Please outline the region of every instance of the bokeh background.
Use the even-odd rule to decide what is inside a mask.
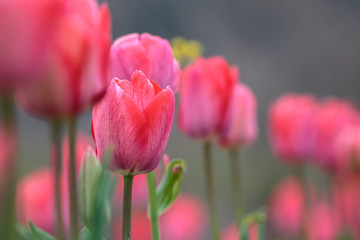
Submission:
[[[268,145],[267,132],[267,116],[268,106],[280,95],[288,91],[314,94],[319,97],[332,95],[348,99],[356,105],[359,101],[360,51],[360,1],[354,0],[302,0],[294,1],[274,0],[236,1],[224,0],[220,1],[192,0],[158,0],[154,1],[138,0],[107,0],[112,16],[113,39],[125,34],[135,32],[147,32],[169,39],[176,36],[181,36],[202,42],[205,48],[204,56],[222,55],[232,64],[236,65],[240,68],[241,81],[249,85],[257,95],[258,104],[259,139],[253,146],[242,151],[242,176],[246,211],[256,210],[265,203],[272,187],[284,176],[289,173],[288,169],[277,162],[272,155]],[[20,174],[22,175],[49,163],[49,130],[42,120],[32,118],[19,110],[19,121],[21,137],[21,155]],[[172,158],[181,157],[187,161],[188,169],[184,181],[183,190],[203,199],[205,194],[201,143],[192,141],[181,134],[175,121],[166,152]],[[213,164],[215,175],[217,206],[222,228],[226,226],[234,219],[231,199],[228,158],[227,154],[219,149],[213,148]],[[90,134],[91,112],[81,115],[78,125],[80,131]],[[320,184],[324,178],[314,169],[307,169],[307,174]]]

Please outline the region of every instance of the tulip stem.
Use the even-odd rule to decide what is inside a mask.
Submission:
[[[152,171],[146,174],[147,180],[149,197],[150,211],[151,222],[152,232],[152,240],[159,240],[160,238],[159,234],[158,209],[157,203],[156,188],[156,184],[154,171]]]
[[[51,125],[52,129],[52,138],[53,144],[55,147],[55,161],[53,161],[53,165],[55,185],[55,199],[56,221],[56,235],[59,240],[61,240],[65,239],[65,235],[62,217],[61,196],[61,181],[62,159],[62,154],[61,131],[61,122],[57,120],[54,120]]]
[[[133,175],[126,175],[128,176],[124,176],[124,185],[123,202],[123,206],[122,227],[122,240],[130,240],[131,238],[131,218],[132,198],[132,193]]]
[[[219,227],[218,220],[216,212],[216,207],[214,195],[212,174],[211,155],[211,143],[207,142],[205,142],[203,146],[204,156],[204,165],[205,173],[206,187],[208,203],[209,210],[210,214],[211,226],[213,237],[214,240],[216,240],[220,239],[219,234]]]
[[[234,205],[235,203],[237,227],[240,231],[243,210],[241,192],[242,192],[241,175],[240,164],[241,166],[240,159],[240,155],[238,149],[234,149],[229,151],[230,169],[230,177],[232,190]]]
[[[10,147],[12,148],[12,151],[6,160],[8,164],[5,174],[5,180],[2,184],[0,191],[0,201],[5,204],[1,204],[0,209],[0,234],[6,239],[12,240],[13,239],[17,239],[15,228],[15,193],[17,177],[16,168],[17,164],[16,153],[17,145],[15,141],[17,136],[16,127],[16,116],[15,105],[12,93],[6,93],[0,96],[0,108],[2,120],[1,126],[2,124],[5,128],[4,130],[6,134],[9,134]]]
[[[75,147],[76,141],[75,142],[76,136],[76,118],[72,117],[69,120],[68,124],[69,124],[68,128],[70,156],[69,159],[70,159],[69,170],[69,178],[70,200],[70,218],[71,238],[72,240],[76,240],[78,237],[78,207],[77,198],[76,175],[76,158],[75,153],[76,145]]]

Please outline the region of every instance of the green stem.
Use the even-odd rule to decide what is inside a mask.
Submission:
[[[158,212],[157,200],[156,191],[156,184],[154,171],[152,171],[146,174],[147,180],[149,197],[150,211],[151,222],[152,232],[152,240],[158,240],[160,239],[159,232]]]
[[[56,221],[56,235],[59,240],[61,240],[65,239],[65,235],[62,217],[61,196],[61,181],[62,159],[62,153],[61,130],[61,122],[57,120],[55,120],[51,123],[52,137],[53,144],[55,147],[55,161],[53,161],[53,167],[55,175],[54,177],[55,179],[55,199]]]
[[[241,164],[239,151],[235,149],[229,151],[230,169],[230,177],[232,190],[234,205],[235,203],[236,214],[237,226],[240,231],[242,215],[243,214],[242,199],[241,195],[242,191],[241,173],[240,166]]]
[[[213,235],[213,239],[216,240],[220,239],[219,230],[218,217],[217,219],[215,200],[214,195],[212,174],[211,157],[211,145],[209,142],[205,142],[203,147],[204,155],[204,166],[205,174],[206,186],[208,203],[210,215],[212,233]]]
[[[130,240],[131,238],[131,218],[132,198],[132,191],[133,175],[126,175],[128,176],[124,176],[124,187],[123,202],[123,206],[122,227],[122,240]]]
[[[69,140],[70,158],[69,156],[70,161],[69,166],[69,178],[70,200],[70,216],[71,238],[72,240],[76,240],[78,237],[78,214],[77,197],[76,174],[76,158],[75,153],[76,145],[75,147],[76,141],[76,119],[72,117],[72,118],[69,119],[68,134]]]
[[[12,240],[13,239],[17,239],[15,228],[15,193],[17,177],[17,171],[16,173],[17,163],[16,155],[17,149],[17,145],[16,140],[17,136],[16,123],[16,114],[14,101],[12,93],[8,93],[0,96],[0,108],[2,120],[2,124],[5,128],[5,133],[9,135],[10,147],[13,148],[9,156],[9,159],[6,159],[8,163],[5,176],[5,180],[2,184],[0,194],[0,200],[3,204],[0,207],[0,234],[6,239]]]

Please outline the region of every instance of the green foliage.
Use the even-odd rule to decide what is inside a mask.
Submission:
[[[158,214],[159,216],[168,209],[175,200],[179,193],[180,193],[181,187],[183,180],[183,175],[186,170],[186,162],[181,159],[174,159],[168,164],[167,164],[164,175],[157,189],[157,198]]]
[[[37,240],[56,240],[56,238],[44,231],[37,227],[30,221],[29,220],[29,225],[30,231],[32,235],[32,239]],[[25,233],[24,230],[23,233]],[[26,236],[29,237],[29,235]]]
[[[257,211],[249,214],[243,218],[240,228],[241,230],[241,240],[248,240],[249,238],[249,227],[251,224],[255,224],[258,226],[259,234],[259,239],[262,240],[266,240],[266,215],[265,210],[261,209]]]

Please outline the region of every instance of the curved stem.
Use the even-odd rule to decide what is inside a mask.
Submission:
[[[55,161],[53,161],[53,165],[55,185],[55,199],[56,221],[56,235],[59,240],[61,240],[65,239],[65,235],[62,217],[61,196],[61,184],[60,186],[61,181],[62,159],[62,153],[61,130],[61,122],[57,120],[54,120],[51,124],[52,136],[52,140],[53,144],[55,147]]]
[[[154,240],[158,240],[160,239],[159,232],[158,213],[157,199],[156,192],[156,184],[154,171],[152,171],[146,174],[147,180],[149,197],[150,211],[151,222],[152,234],[152,239]]]
[[[216,240],[220,239],[219,234],[219,227],[218,220],[216,212],[216,208],[214,195],[213,186],[212,172],[211,159],[211,144],[207,142],[205,142],[203,147],[204,155],[204,166],[205,174],[206,186],[208,203],[211,221],[211,226],[213,237],[214,240]]]
[[[240,231],[242,214],[243,210],[242,203],[241,194],[242,190],[242,186],[240,178],[241,176],[241,171],[239,165],[241,165],[241,161],[239,164],[240,159],[240,155],[238,150],[234,149],[229,151],[230,169],[230,177],[232,190],[234,205],[235,203],[236,214],[237,226]]]
[[[126,175],[128,176],[124,176],[124,185],[123,202],[123,206],[122,227],[122,240],[130,240],[131,238],[131,218],[132,198],[132,191],[133,175]]]
[[[76,141],[76,119],[73,117],[69,119],[68,133],[69,141],[70,156],[69,159],[70,159],[69,166],[69,178],[70,200],[70,216],[71,238],[72,240],[76,240],[78,237],[78,214],[77,197],[76,166],[76,158],[75,153],[76,145],[75,147]]]

